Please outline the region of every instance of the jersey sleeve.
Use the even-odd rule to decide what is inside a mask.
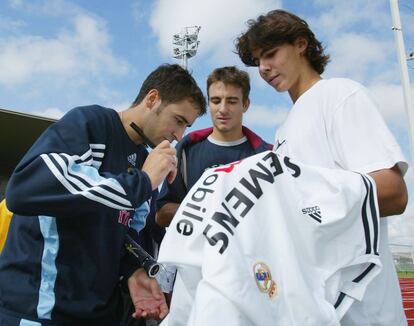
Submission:
[[[382,169],[391,168],[397,163],[404,174],[408,166],[399,146],[377,109],[376,105],[369,95],[366,89],[361,85],[358,89],[340,103],[333,114],[331,123],[328,127],[328,133],[332,136],[330,145],[338,165],[345,169],[355,171],[362,173],[367,173]]]
[[[374,180],[370,176],[337,169],[327,169],[310,166],[302,166],[302,176],[295,181],[296,201],[300,205],[302,216],[307,222],[307,228],[298,229],[298,238],[301,238],[306,250],[311,249],[306,257],[312,266],[317,266],[324,280],[325,299],[334,306],[337,315],[340,320],[355,301],[362,301],[367,287],[378,274],[382,266],[379,255],[380,226],[376,187]]]
[[[149,177],[142,171],[135,169],[129,173],[114,174],[99,171],[105,152],[107,142],[113,128],[104,112],[99,113],[94,110],[82,110],[82,108],[75,108],[69,112],[45,131],[26,154],[17,166],[9,181],[6,191],[7,202],[11,210],[17,214],[26,215],[71,216],[74,209],[92,213],[98,210],[134,210],[151,197],[151,183]]]

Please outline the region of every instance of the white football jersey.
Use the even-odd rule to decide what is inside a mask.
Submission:
[[[379,273],[381,266],[378,253],[379,229],[379,218],[375,184],[369,176],[342,170],[315,167],[293,162],[287,157],[282,157],[271,151],[267,151],[223,167],[207,170],[186,196],[173,220],[161,245],[159,262],[177,265],[177,279],[174,287],[168,326],[189,325],[300,325],[339,325],[339,321],[354,300],[362,300],[367,284]]]

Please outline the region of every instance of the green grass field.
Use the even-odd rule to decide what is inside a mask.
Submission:
[[[400,272],[402,271],[398,272],[397,273],[399,278],[414,278],[414,271],[404,272]]]

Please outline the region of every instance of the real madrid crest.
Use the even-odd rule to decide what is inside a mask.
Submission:
[[[272,299],[277,293],[277,286],[276,282],[272,280],[272,278],[271,273],[269,268],[265,263],[261,262],[257,262],[253,267],[253,270],[256,283],[257,286],[261,292],[268,294],[269,298]]]

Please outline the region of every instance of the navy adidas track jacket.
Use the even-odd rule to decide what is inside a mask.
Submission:
[[[129,275],[137,267],[124,250],[124,238],[130,227],[142,229],[152,192],[151,183],[147,175],[139,170],[148,154],[143,145],[137,146],[128,137],[117,114],[114,110],[96,106],[74,108],[45,131],[26,154],[16,168],[6,189],[6,198],[9,209],[14,212],[7,241],[0,259],[0,319],[10,317],[22,319],[21,325],[41,325],[117,325],[116,310],[119,302],[118,285],[120,277]]]

